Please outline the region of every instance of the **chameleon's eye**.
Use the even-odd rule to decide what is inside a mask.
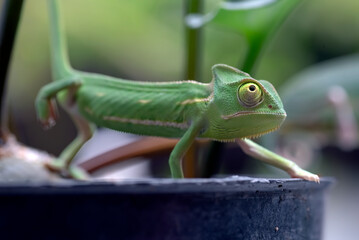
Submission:
[[[240,102],[241,103],[245,106],[248,107],[252,107],[256,106],[260,103],[262,102],[263,98],[262,90],[261,89],[257,84],[249,82],[250,83],[246,83],[240,86],[238,90],[238,98]]]

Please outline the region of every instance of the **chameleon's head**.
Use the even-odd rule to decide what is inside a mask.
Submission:
[[[211,135],[216,135],[216,138],[224,140],[238,138],[253,138],[278,129],[286,117],[286,113],[280,98],[272,84],[263,80],[258,81],[250,77],[250,75],[232,67],[222,64],[218,64],[212,67],[214,82],[214,96],[212,104],[217,116],[211,124],[210,129]]]

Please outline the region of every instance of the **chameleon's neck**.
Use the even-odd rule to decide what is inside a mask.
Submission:
[[[50,17],[50,44],[51,52],[52,72],[54,80],[58,80],[67,77],[73,71],[70,65],[67,50],[66,40],[64,34],[64,30],[61,19],[58,1],[54,0],[48,0],[49,13]]]

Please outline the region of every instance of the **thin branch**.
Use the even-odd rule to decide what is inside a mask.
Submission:
[[[84,162],[79,164],[79,166],[88,172],[91,173],[103,167],[119,162],[133,158],[138,157],[146,157],[162,153],[163,152],[170,152],[179,140],[171,139],[160,138],[148,137],[144,138],[129,144],[112,149],[106,152],[87,160]]]
[[[5,103],[5,99],[6,95],[5,93],[7,73],[8,71],[10,61],[18,24],[21,15],[21,11],[23,4],[23,0],[4,0],[2,8],[1,16],[0,21],[0,103],[1,109],[0,114],[0,138],[5,141],[5,135],[7,131],[8,133],[7,126],[7,115],[6,117],[7,108]]]
[[[200,71],[201,59],[201,39],[202,41],[201,34],[201,28],[192,28],[186,24],[185,26],[186,48],[186,62],[185,79],[192,80],[198,80],[200,76],[199,75]],[[187,0],[185,4],[185,12],[184,10],[185,17],[191,14],[199,14],[202,12],[203,4],[203,0]]]

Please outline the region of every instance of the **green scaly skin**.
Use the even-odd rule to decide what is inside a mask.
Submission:
[[[293,177],[298,177],[319,182],[318,176],[301,169],[294,163],[259,146],[246,138],[256,137],[279,128],[286,116],[282,103],[275,89],[269,82],[262,80],[258,81],[252,78],[248,74],[223,64],[218,64],[212,67],[213,77],[211,82],[206,84],[193,81],[161,82],[144,82],[132,81],[96,74],[77,71],[72,69],[69,64],[57,1],[49,0],[51,35],[52,63],[53,77],[55,81],[43,87],[38,94],[35,104],[39,120],[47,127],[53,125],[56,115],[52,99],[56,97],[60,103],[73,119],[78,129],[78,136],[63,152],[59,157],[50,167],[59,170],[70,168],[69,172],[77,178],[85,178],[86,174],[73,167],[69,168],[72,159],[79,149],[92,135],[94,124],[120,131],[144,135],[179,138],[180,140],[171,153],[169,161],[172,177],[177,178],[183,178],[181,159],[196,138],[207,138],[222,141],[232,141],[237,140],[239,144],[248,154],[278,167],[286,171]]]

